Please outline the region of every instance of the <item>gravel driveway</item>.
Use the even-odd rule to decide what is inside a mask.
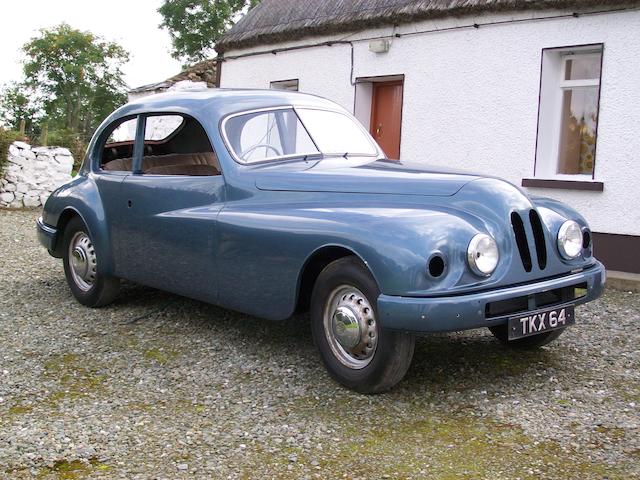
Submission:
[[[60,261],[53,259],[37,244],[34,222],[37,212],[0,210],[0,477],[15,478],[421,478],[622,478],[640,478],[640,295],[610,290],[598,301],[578,309],[578,324],[552,345],[537,352],[519,353],[502,348],[485,330],[420,338],[413,363],[405,380],[389,394],[364,397],[337,386],[325,373],[311,340],[307,316],[272,323],[139,286],[126,284],[117,303],[95,311],[76,304],[67,288]]]

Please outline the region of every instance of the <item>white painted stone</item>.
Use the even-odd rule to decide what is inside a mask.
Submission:
[[[32,208],[40,206],[40,201],[39,197],[31,196],[25,196],[23,199],[23,205],[28,208]]]
[[[0,205],[15,208],[25,206],[30,208],[39,206],[44,204],[52,191],[61,185],[71,180],[71,173],[74,161],[67,148],[55,147],[38,147],[31,149],[27,143],[13,143],[10,148],[11,152],[8,157],[8,162],[4,171],[4,178],[0,179],[0,193],[5,194],[6,200],[0,200]]]
[[[62,155],[57,155],[53,158],[60,164],[65,166],[68,165],[73,166],[74,162],[74,158],[72,156]]]
[[[58,155],[71,155],[71,153],[69,149],[61,147],[50,147],[49,154],[53,156]]]
[[[0,194],[0,199],[2,202],[9,203],[13,202],[15,198],[14,194],[9,192],[5,192]]]
[[[11,155],[11,153],[8,157],[8,162],[9,162],[16,165],[22,166],[26,165],[29,161],[29,160],[22,156],[18,155]]]
[[[13,145],[17,147],[17,148],[29,150],[31,149],[31,146],[27,143],[20,141],[17,141],[13,142]]]
[[[37,154],[44,153],[45,155],[48,151],[49,152],[52,147],[46,146],[39,146],[41,147],[36,147],[32,148],[32,151]]]

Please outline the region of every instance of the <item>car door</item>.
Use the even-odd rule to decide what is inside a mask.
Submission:
[[[122,183],[126,177],[132,173],[132,163],[138,116],[119,118],[106,128],[96,150],[89,154],[97,156],[89,159],[95,166],[93,176],[99,192],[104,218],[109,234],[109,244],[114,262],[113,271],[116,276],[121,276],[119,269],[121,262],[117,261],[126,247],[126,238],[121,231],[123,223],[123,215],[126,213],[121,201],[121,193]]]
[[[217,298],[216,267],[217,232],[217,217],[225,198],[225,184],[215,153],[202,126],[193,118],[180,115],[154,115],[141,118],[141,131],[144,131],[144,155],[140,154],[134,160],[133,173],[124,179],[121,189],[121,202],[125,211],[122,229],[127,245],[120,260],[122,276],[136,282],[205,301],[215,302]]]

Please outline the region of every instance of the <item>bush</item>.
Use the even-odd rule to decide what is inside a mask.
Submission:
[[[0,176],[3,172],[4,168],[6,164],[9,151],[9,147],[14,141],[23,139],[19,132],[11,130],[7,130],[1,127],[0,128]]]
[[[78,133],[70,130],[63,129],[48,132],[47,141],[48,145],[68,148],[73,156],[74,160],[74,171],[77,171],[81,165],[87,150],[87,145]]]

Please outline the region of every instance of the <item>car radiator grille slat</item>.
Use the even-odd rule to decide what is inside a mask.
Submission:
[[[546,267],[547,261],[547,255],[543,225],[539,215],[535,210],[530,210],[529,216],[532,227],[539,268],[543,271]]]
[[[516,242],[524,268],[526,272],[531,272],[532,268],[532,261],[523,221],[521,217],[516,211],[511,214],[511,220],[512,226],[515,236]]]
[[[531,272],[533,268],[533,262],[523,218],[518,212],[511,213],[511,221],[516,243],[525,272]],[[534,238],[535,254],[539,269],[544,270],[547,264],[547,254],[544,228],[538,213],[534,210],[530,210],[528,217],[525,217],[530,223]]]

